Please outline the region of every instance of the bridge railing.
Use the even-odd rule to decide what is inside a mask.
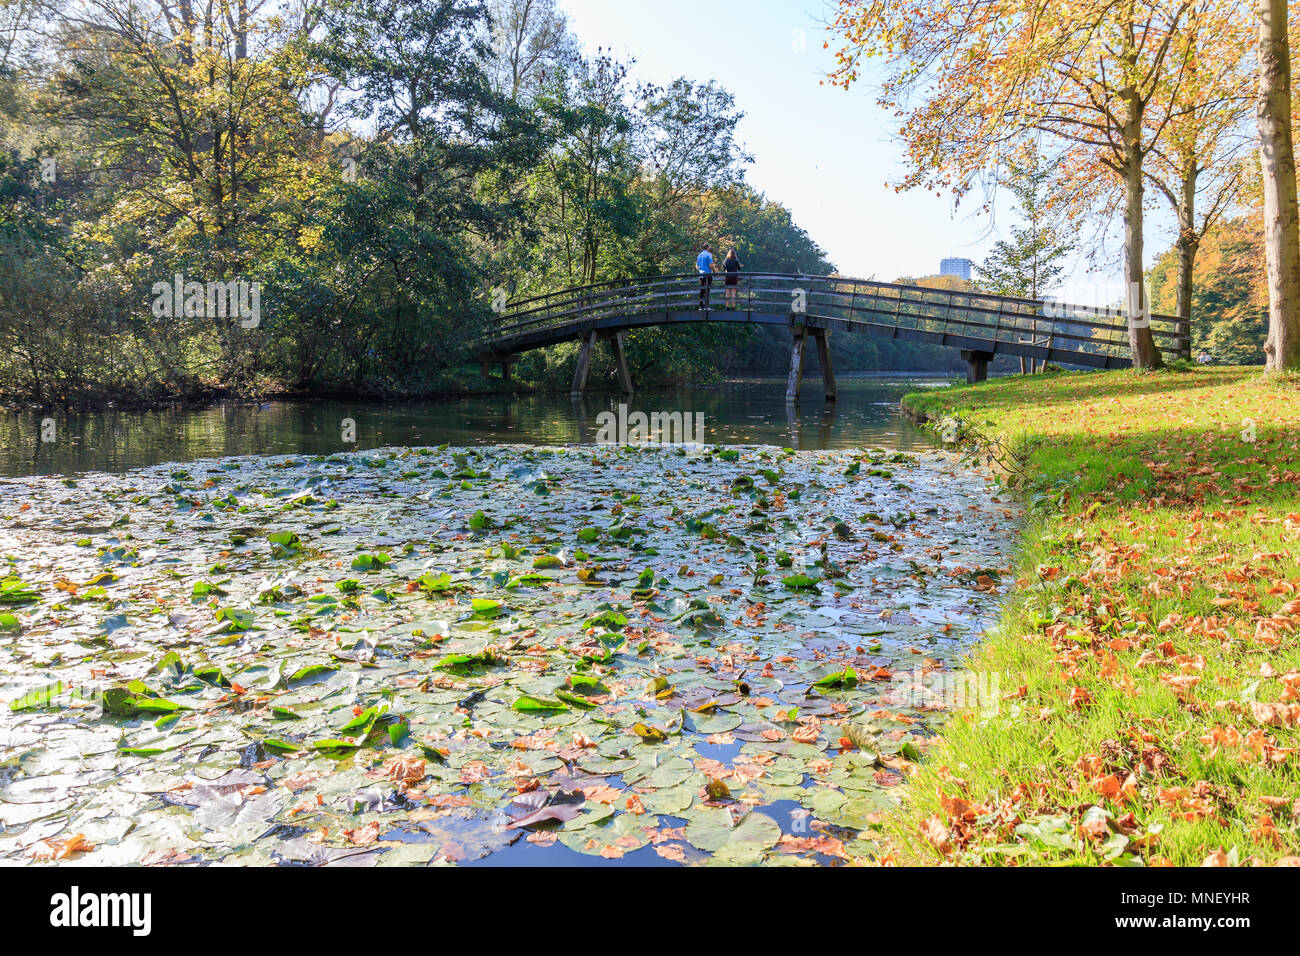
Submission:
[[[1062,353],[1072,352],[1125,359],[1129,356],[1127,318],[1124,310],[878,282],[851,278],[762,273],[742,273],[736,292],[736,314],[725,312],[725,273],[716,274],[706,297],[714,319],[744,321],[745,315],[787,316],[793,326],[803,317],[872,327],[877,334],[917,333],[920,338],[1038,346]],[[494,324],[493,339],[534,338],[548,330],[572,326],[576,332],[606,320],[643,317],[648,325],[659,315],[663,321],[691,320],[701,310],[702,284],[697,273],[608,281],[510,303]],[[1170,358],[1188,353],[1190,344],[1186,322],[1172,316],[1150,315],[1150,325],[1157,347]]]

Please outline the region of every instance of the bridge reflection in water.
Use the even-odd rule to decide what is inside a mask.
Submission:
[[[624,336],[629,329],[703,322],[788,326],[793,332],[786,398],[793,400],[800,395],[805,354],[810,341],[818,351],[826,399],[834,400],[837,393],[828,344],[831,332],[849,332],[958,348],[968,365],[968,381],[984,381],[989,360],[1002,353],[1037,361],[1104,369],[1131,367],[1127,312],[1122,310],[845,278],[750,272],[741,278],[735,310],[726,309],[722,282],[703,290],[699,275],[663,276],[609,281],[512,302],[496,317],[480,359],[486,375],[489,365],[500,364],[505,378],[521,353],[566,341],[581,341],[572,387],[574,395],[585,391],[593,352],[601,341],[610,343],[624,392],[634,389],[625,355]],[[1190,355],[1189,323],[1174,316],[1147,315],[1157,348],[1169,359]]]

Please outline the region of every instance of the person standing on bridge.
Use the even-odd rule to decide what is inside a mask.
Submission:
[[[697,270],[700,274],[701,283],[700,296],[700,310],[708,311],[714,268],[714,258],[710,250],[709,243],[704,243],[696,261]]]
[[[738,290],[738,273],[744,267],[738,260],[735,250],[730,249],[724,263],[723,268],[726,274],[725,282],[726,300],[726,310],[735,310]]]

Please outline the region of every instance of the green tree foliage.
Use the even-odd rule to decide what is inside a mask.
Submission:
[[[618,278],[636,273],[633,265],[619,266],[628,241],[636,235],[643,211],[633,186],[638,166],[632,147],[633,112],[629,102],[627,67],[604,55],[590,61],[580,60],[556,77],[542,96],[539,107],[557,143],[531,178],[530,200],[536,228],[520,231],[528,283],[538,290],[594,283],[597,279]]]
[[[427,389],[426,371],[462,359],[481,332],[486,313],[486,270],[477,249],[483,241],[505,237],[520,212],[506,195],[484,186],[485,178],[518,176],[539,160],[544,142],[531,116],[492,88],[487,72],[492,50],[482,38],[488,19],[483,5],[457,0],[431,4],[418,0],[378,5],[365,0],[334,0],[321,13],[322,38],[310,48],[320,66],[358,92],[347,108],[352,117],[372,123],[376,131],[355,156],[356,172],[323,236],[333,262],[343,265],[328,317],[338,330],[334,339],[348,384],[365,392],[403,393]]]
[[[746,185],[735,98],[715,83],[678,78],[662,86],[633,82],[629,65],[604,54],[583,56],[555,0],[291,0],[287,3],[72,0],[47,4],[0,4],[0,399],[42,403],[337,392],[380,398],[429,395],[479,382],[472,360],[496,301],[619,277],[690,272],[701,241],[736,250],[748,271],[832,273],[824,253],[781,206]],[[629,336],[629,360],[642,383],[710,380],[724,374],[785,370],[789,333],[702,326],[640,330]],[[835,346],[844,369],[913,365],[892,344],[845,338]],[[563,384],[571,371],[572,346],[530,353],[518,376],[530,384]],[[258,291],[255,321],[212,306],[227,284]]]

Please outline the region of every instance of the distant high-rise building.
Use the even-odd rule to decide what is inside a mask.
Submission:
[[[973,264],[972,260],[965,258],[945,258],[941,260],[940,275],[959,277],[967,281],[971,279]]]

